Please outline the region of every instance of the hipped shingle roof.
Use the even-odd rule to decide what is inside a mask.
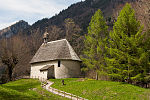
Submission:
[[[68,60],[72,60],[81,61],[80,59],[75,52],[69,43],[66,39],[61,39],[63,40],[60,40],[49,42],[45,44],[43,43],[38,50],[32,59],[30,63],[33,63],[46,61],[57,60],[61,59]]]

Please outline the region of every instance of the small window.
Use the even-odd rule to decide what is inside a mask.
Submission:
[[[61,63],[60,59],[58,62],[58,67],[60,67]]]

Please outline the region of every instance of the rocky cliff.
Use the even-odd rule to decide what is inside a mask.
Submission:
[[[0,30],[0,38],[6,37],[7,38],[11,37],[13,35],[20,33],[24,30],[30,27],[30,25],[26,22],[22,20],[18,21],[20,22],[17,22],[14,24],[4,29]]]

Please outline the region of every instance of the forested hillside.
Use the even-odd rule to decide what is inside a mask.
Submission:
[[[60,13],[50,18],[45,18],[38,21],[33,24],[33,25],[29,26],[24,23],[25,27],[25,29],[21,29],[18,27],[15,28],[15,32],[10,31],[12,32],[10,33],[15,35],[11,35],[11,38],[3,38],[0,40],[1,42],[0,46],[2,47],[0,48],[1,54],[0,52],[1,60],[1,66],[6,65],[12,68],[13,68],[12,77],[12,78],[16,78],[16,77],[25,75],[29,75],[30,71],[30,66],[29,62],[43,41],[42,36],[43,38],[43,33],[44,33],[46,29],[46,27],[49,34],[49,41],[65,38],[69,41],[75,50],[79,55],[79,56],[82,55],[83,43],[84,35],[87,34],[87,28],[89,24],[91,18],[97,9],[101,9],[102,11],[107,24],[109,26],[109,30],[111,30],[113,26],[113,22],[116,21],[118,15],[120,11],[125,4],[125,3],[129,2],[135,10],[136,14],[136,18],[141,21],[142,24],[145,25],[145,30],[149,28],[148,27],[150,22],[149,14],[150,16],[150,1],[148,0],[86,0],[83,2],[79,2],[75,4],[73,4],[66,9],[61,11]],[[1,31],[1,36],[9,37],[4,35],[9,32],[12,27],[11,25],[8,29],[3,29],[7,31]],[[6,73],[8,73],[7,70]]]

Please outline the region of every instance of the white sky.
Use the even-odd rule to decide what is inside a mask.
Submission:
[[[2,29],[9,26],[14,23],[20,20],[24,20],[28,22],[30,24],[32,24],[38,20],[42,19],[43,18],[49,18],[56,14],[58,14],[61,10],[65,9],[72,4],[77,2],[82,1],[80,0],[0,0],[0,29]],[[82,0],[83,1],[85,0]]]

